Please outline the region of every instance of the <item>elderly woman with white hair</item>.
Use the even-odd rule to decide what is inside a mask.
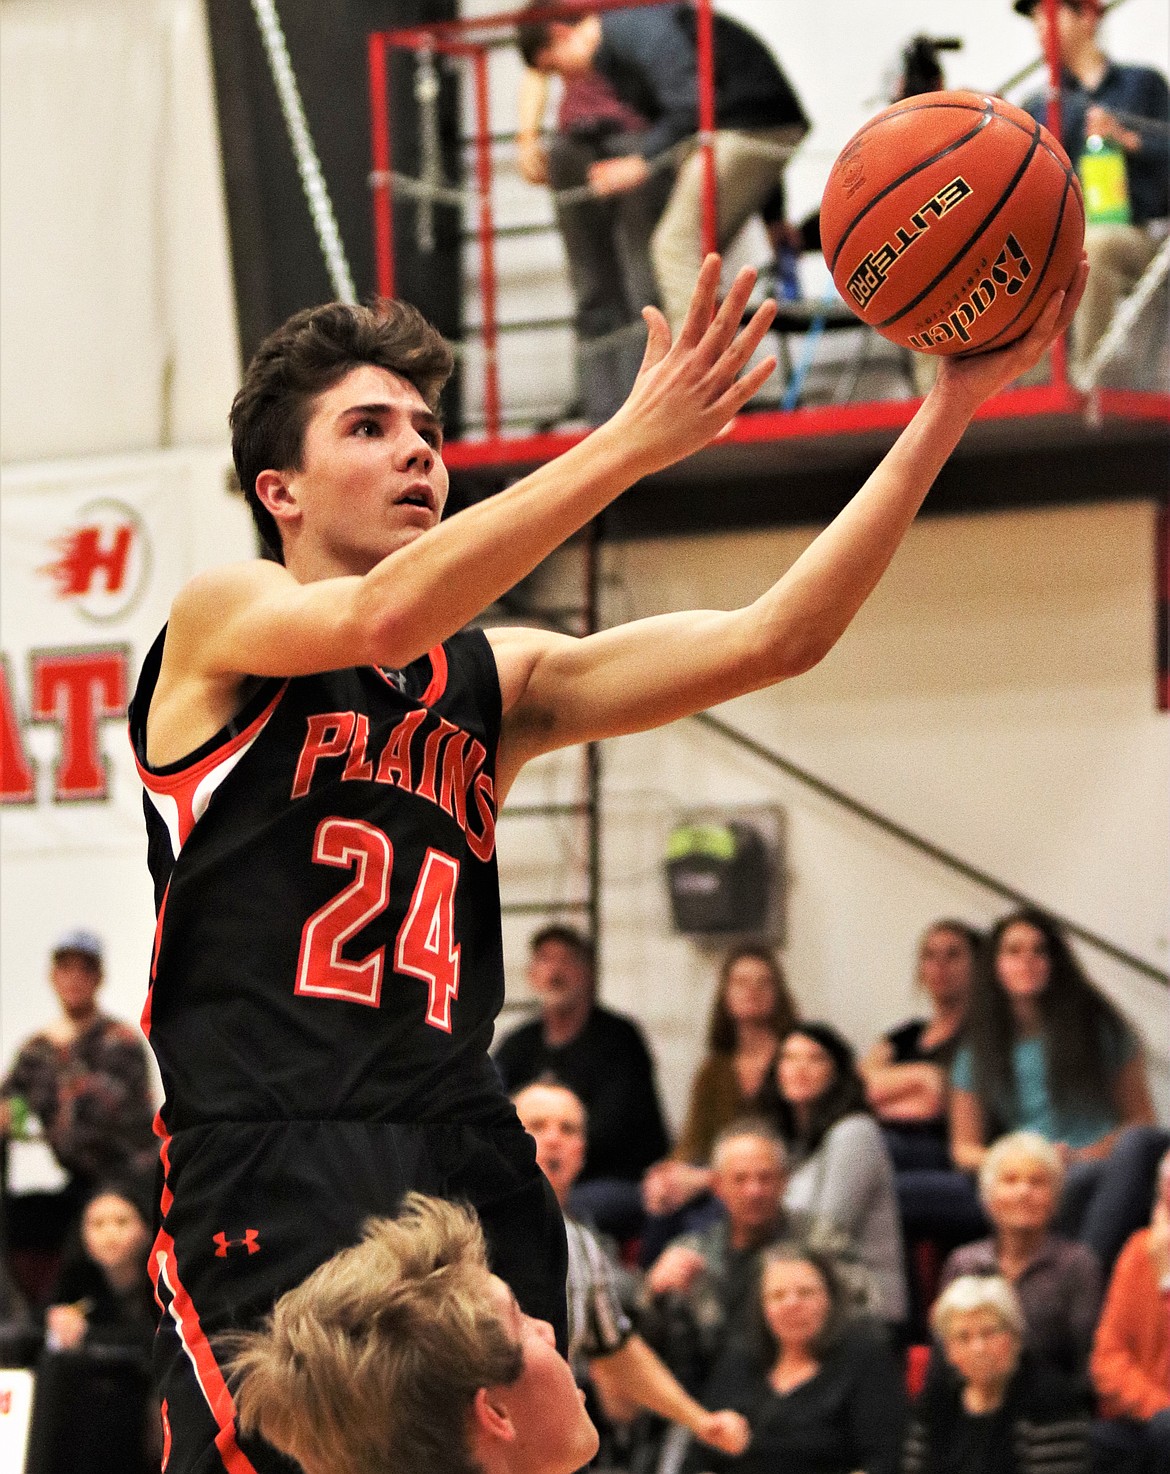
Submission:
[[[944,1265],[941,1283],[944,1288],[962,1275],[1002,1275],[1016,1290],[1024,1318],[1023,1343],[1040,1359],[1073,1376],[1084,1378],[1103,1291],[1102,1271],[1092,1249],[1051,1232],[1065,1177],[1059,1150],[1037,1133],[1020,1131],[1000,1138],[987,1152],[979,1173],[980,1195],[994,1230],[992,1236],[955,1249]]]
[[[1016,1293],[1004,1277],[964,1275],[948,1286],[932,1308],[931,1325],[941,1349],[915,1408],[904,1448],[902,1474],[1053,1474],[1089,1474],[1089,1422],[1084,1400],[1060,1374],[1032,1358],[1023,1348],[1024,1316]]]

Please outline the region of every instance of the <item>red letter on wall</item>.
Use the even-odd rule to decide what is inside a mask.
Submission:
[[[0,804],[29,804],[35,800],[35,781],[31,763],[23,747],[21,732],[12,696],[6,659],[0,658]]]
[[[61,757],[55,771],[55,801],[104,800],[108,795],[108,771],[99,746],[99,721],[124,717],[128,696],[128,657],[125,647],[108,647],[69,653],[34,652],[32,659],[32,720],[56,722],[61,729]]]

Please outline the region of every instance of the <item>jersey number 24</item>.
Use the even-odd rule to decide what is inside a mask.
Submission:
[[[360,820],[335,817],[321,820],[315,832],[312,862],[353,872],[353,878],[334,897],[310,916],[302,931],[295,986],[297,995],[344,1000],[378,1008],[386,963],[384,945],[356,962],[341,955],[347,942],[385,909],[389,902],[394,848],[382,829]],[[451,1007],[459,988],[460,947],[454,940],[454,900],[459,877],[459,861],[433,848],[428,849],[394,947],[393,970],[428,983],[426,1024],[450,1033]]]

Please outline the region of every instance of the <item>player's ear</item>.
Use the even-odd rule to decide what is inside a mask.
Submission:
[[[286,473],[271,469],[265,469],[256,476],[255,487],[257,498],[278,522],[289,519],[290,514],[299,511],[297,500]]]
[[[479,1388],[475,1394],[469,1414],[471,1447],[473,1451],[514,1443],[518,1434],[505,1400],[501,1395],[503,1388]]]

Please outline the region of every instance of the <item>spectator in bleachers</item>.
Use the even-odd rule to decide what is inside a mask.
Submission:
[[[753,1439],[746,1453],[736,1460],[694,1455],[687,1468],[751,1474],[774,1474],[780,1470],[814,1474],[895,1474],[905,1424],[906,1396],[900,1370],[886,1332],[879,1322],[851,1314],[847,1294],[829,1260],[811,1249],[782,1244],[765,1251],[758,1308],[753,1318],[759,1322],[759,1349],[730,1352],[712,1376],[706,1399],[739,1408],[748,1419]]]
[[[1091,984],[1058,925],[1043,913],[1025,907],[1000,919],[980,953],[964,1041],[954,1061],[950,1104],[952,1156],[958,1166],[977,1173],[991,1141],[1008,1130],[1034,1130],[1057,1146],[1067,1170],[1056,1228],[1092,1247],[1104,1271],[1108,1271],[1127,1236],[1148,1219],[1156,1164],[1170,1137],[1155,1125],[1139,1039],[1120,1011]]]
[[[1089,1474],[1089,1425],[1081,1396],[1055,1370],[1036,1363],[1023,1349],[1024,1318],[1015,1292],[1003,1277],[965,1276],[954,1281],[939,1298],[931,1314],[932,1325],[946,1360],[936,1358],[912,1414],[901,1474],[1020,1474]]]
[[[979,934],[961,921],[941,920],[929,926],[919,942],[916,980],[930,1002],[929,1018],[915,1016],[888,1033],[872,1047],[859,1064],[870,1105],[883,1128],[895,1168],[950,1168],[946,1106],[949,1069],[957,1049],[968,1005]]]
[[[544,73],[528,68],[522,82],[519,104],[518,161],[521,174],[531,183],[551,186],[555,219],[562,238],[574,304],[577,390],[581,414],[590,423],[599,424],[616,412],[634,385],[647,338],[640,309],[659,300],[650,253],[651,237],[673,184],[673,168],[659,168],[638,186],[614,193],[594,193],[589,187],[590,168],[599,161],[629,155],[648,124],[640,112],[617,96],[609,82],[592,69],[566,79],[557,113],[556,130],[546,140],[541,133],[547,102],[548,80]]]
[[[78,1247],[65,1261],[52,1304],[47,1311],[45,1350],[38,1364],[35,1401],[30,1428],[27,1474],[141,1474],[158,1465],[157,1414],[150,1397],[150,1358],[155,1326],[155,1308],[147,1270],[151,1208],[147,1185],[129,1179],[102,1183],[91,1195],[81,1215]]]
[[[591,1377],[607,1414],[647,1409],[688,1429],[705,1443],[734,1452],[743,1448],[747,1431],[740,1416],[729,1412],[708,1412],[683,1388],[665,1364],[634,1329],[624,1309],[618,1287],[620,1271],[595,1233],[574,1219],[568,1209],[570,1193],[585,1156],[586,1112],[579,1098],[564,1086],[535,1084],[520,1091],[513,1100],[522,1124],[536,1142],[537,1160],[566,1215],[568,1250],[567,1283],[569,1358],[579,1382]]]
[[[991,1237],[956,1249],[943,1268],[942,1287],[965,1275],[1002,1275],[1016,1290],[1024,1319],[1023,1345],[1039,1359],[1078,1379],[1085,1377],[1093,1334],[1101,1304],[1102,1278],[1100,1267],[1090,1248],[1050,1232],[1065,1172],[1056,1148],[1033,1132],[1019,1132],[1000,1138],[987,1153],[979,1174],[980,1191],[995,1231]]]
[[[1103,1421],[1094,1427],[1099,1474],[1156,1474],[1170,1467],[1170,1156],[1167,1152],[1159,1165],[1157,1199],[1149,1226],[1134,1233],[1121,1252],[1111,1278],[1093,1346],[1090,1369]]]
[[[1153,258],[1159,238],[1150,223],[1164,221],[1170,212],[1170,95],[1164,75],[1152,67],[1114,63],[1101,48],[1098,34],[1104,9],[1103,0],[1062,0],[1057,7],[1057,43],[1062,71],[1060,90],[1062,143],[1075,164],[1085,152],[1087,138],[1096,137],[1119,150],[1125,185],[1107,220],[1087,225],[1085,245],[1090,264],[1089,283],[1070,331],[1074,377],[1082,369],[1109,325],[1118,303],[1134,286]],[[1042,48],[1046,46],[1048,19],[1041,0],[1015,0],[1015,10],[1034,19]],[[1024,101],[1024,108],[1043,124],[1047,122],[1047,92],[1041,89]]]
[[[90,1189],[107,1174],[152,1167],[158,1153],[152,1130],[154,1111],[146,1049],[139,1031],[99,1011],[98,996],[103,978],[102,943],[92,932],[76,929],[59,938],[51,956],[50,983],[61,1007],[58,1020],[23,1043],[0,1089],[0,1128],[6,1136],[19,1134],[30,1117],[40,1122],[49,1146],[69,1180],[59,1192],[10,1197],[7,1206],[9,1244],[13,1251],[57,1255]]]
[[[924,1335],[926,1311],[935,1294],[942,1259],[950,1249],[986,1233],[986,1221],[970,1175],[955,1168],[949,1152],[947,1104],[950,1067],[957,1051],[969,1001],[979,933],[962,921],[942,918],[925,929],[918,946],[916,982],[931,1003],[929,1017],[913,1017],[878,1040],[860,1064],[869,1102],[877,1117],[893,1162],[901,1220],[912,1268],[913,1322]],[[936,361],[919,356],[924,364]]]
[[[718,1137],[713,1152],[715,1194],[723,1213],[702,1230],[680,1236],[660,1254],[645,1276],[643,1311],[648,1335],[687,1386],[701,1388],[729,1341],[747,1326],[758,1289],[761,1252],[780,1241],[815,1242],[818,1249],[832,1257],[853,1304],[863,1310],[878,1304],[878,1289],[845,1236],[785,1207],[786,1151],[773,1126],[763,1118],[745,1118],[727,1127]]]
[[[879,1313],[889,1324],[900,1325],[907,1319],[908,1303],[903,1257],[903,1245],[892,1164],[880,1130],[867,1105],[864,1086],[851,1047],[834,1029],[823,1023],[801,1023],[782,1042],[777,1067],[780,1132],[788,1147],[791,1171],[785,1198],[787,1208],[807,1214],[815,1225],[844,1234],[877,1283],[880,1294]]]
[[[603,197],[639,186],[650,178],[654,160],[676,146],[686,149],[663,214],[654,231],[651,250],[662,308],[675,332],[682,323],[702,259],[701,227],[702,157],[687,144],[698,132],[699,106],[695,13],[690,5],[667,5],[589,14],[576,21],[533,21],[519,25],[517,41],[528,67],[569,78],[593,69],[608,80],[619,97],[649,119],[649,127],[632,137],[629,154],[600,160],[588,169],[589,183]],[[738,22],[717,14],[714,18],[715,165],[718,195],[717,242],[721,249],[773,195],[788,158],[809,128],[804,112],[787,78],[762,42]]]
[[[651,1168],[642,1182],[646,1212],[665,1217],[675,1233],[695,1224],[675,1224],[674,1216],[684,1205],[707,1198],[712,1184],[711,1152],[720,1132],[738,1118],[771,1109],[775,1098],[774,1068],[781,1040],[797,1020],[797,1011],[782,970],[773,952],[759,943],[745,943],[732,949],[723,960],[707,1029],[707,1053],[693,1078],[685,1121],[670,1157]]]
[[[506,1089],[511,1093],[538,1080],[566,1085],[583,1101],[589,1117],[585,1166],[574,1189],[572,1207],[578,1217],[623,1240],[639,1233],[643,1218],[641,1179],[648,1167],[663,1156],[669,1144],[655,1082],[653,1063],[640,1029],[632,1020],[606,1009],[596,1002],[593,949],[587,938],[568,926],[551,925],[535,933],[530,944],[529,985],[540,1000],[540,1017],[518,1028],[505,1038],[494,1055]]]

